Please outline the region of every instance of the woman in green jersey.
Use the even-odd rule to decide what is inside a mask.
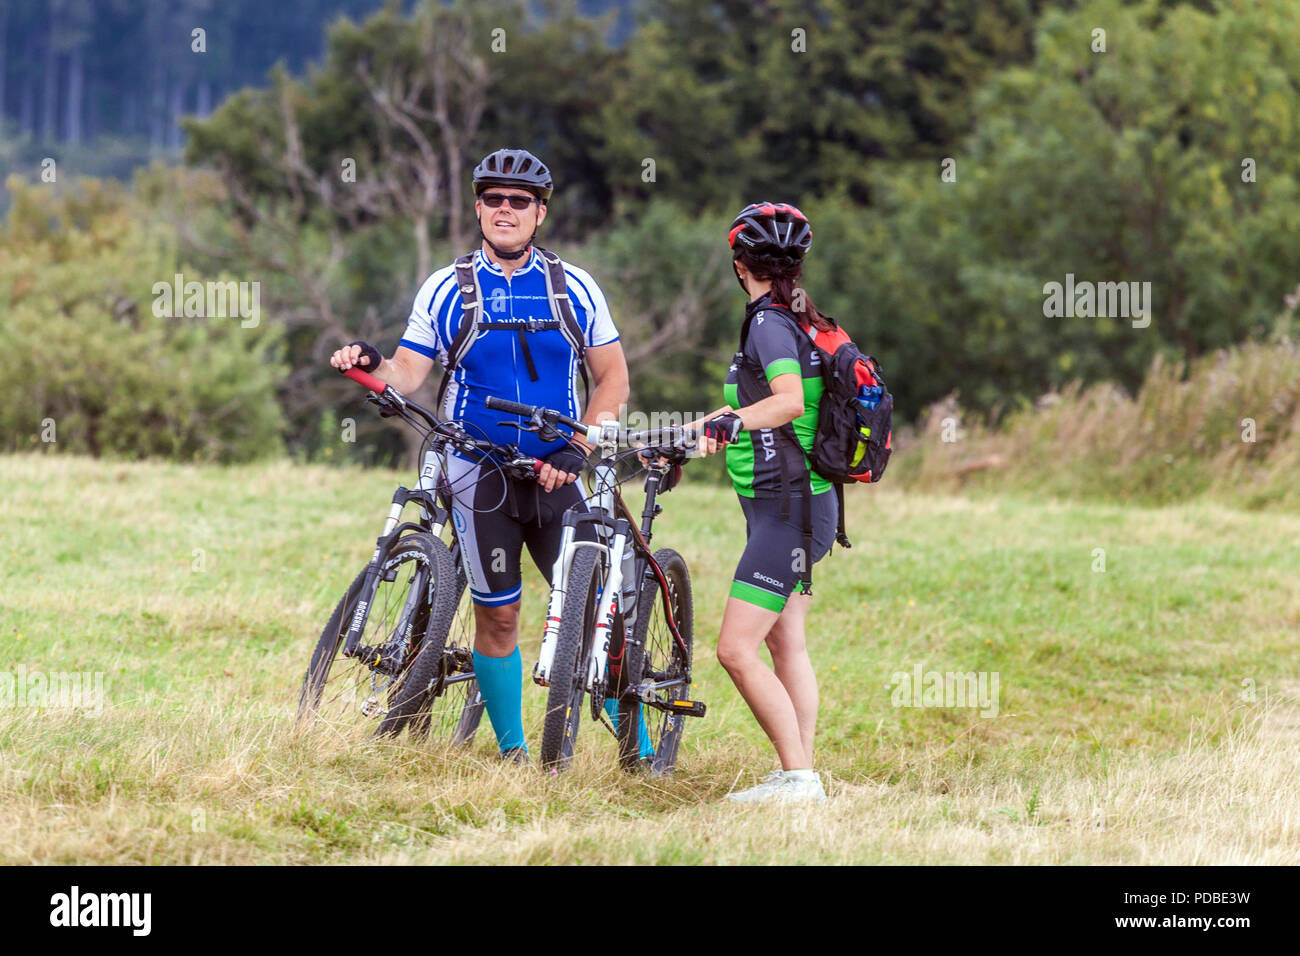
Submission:
[[[730,589],[717,647],[718,657],[775,747],[782,766],[753,788],[728,795],[735,801],[825,800],[824,788],[813,766],[813,744],[818,705],[818,689],[805,644],[809,567],[828,552],[837,526],[838,505],[830,483],[812,470],[807,458],[817,426],[822,380],[811,333],[830,326],[797,284],[811,239],[810,223],[799,209],[785,203],[757,203],[744,208],[728,231],[735,273],[748,298],[740,343],[723,390],[730,410],[701,424],[701,449],[706,455],[724,446],[727,468],[747,520],[747,542]],[[775,668],[769,668],[758,655],[761,643],[768,647]]]

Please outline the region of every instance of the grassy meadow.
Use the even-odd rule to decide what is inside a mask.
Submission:
[[[497,762],[487,722],[468,752],[293,727],[298,684],[327,615],[372,548],[393,487],[413,476],[389,471],[273,463],[234,467],[109,462],[66,456],[0,456],[0,672],[103,672],[106,698],[101,713],[0,700],[0,863],[1300,863],[1300,705],[1295,664],[1300,647],[1300,515],[1240,510],[1212,501],[1158,507],[1040,499],[1023,492],[916,492],[903,480],[850,491],[848,528],[856,546],[819,564],[808,638],[821,689],[818,762],[832,799],[820,807],[737,807],[722,798],[776,767],[774,754],[713,654],[725,593],[744,538],[740,509],[729,490],[688,480],[666,498],[655,541],[683,552],[695,586],[696,697],[709,703],[708,717],[688,723],[677,774],[655,781],[619,773],[612,737],[584,720],[574,769],[557,777]],[[891,677],[920,665],[927,671],[996,673],[1000,690],[995,717],[966,706],[895,707]],[[526,672],[536,658],[545,594],[535,572],[525,583],[522,640]],[[544,691],[525,684],[525,727],[536,752]]]

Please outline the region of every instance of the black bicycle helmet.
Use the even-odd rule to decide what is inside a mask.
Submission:
[[[733,250],[739,247],[758,256],[783,256],[795,259],[802,259],[811,245],[811,227],[805,215],[795,206],[785,203],[760,202],[748,205],[735,217],[728,234],[729,244]]]
[[[550,170],[536,157],[526,150],[502,147],[487,155],[475,168],[473,174],[473,189],[476,197],[488,186],[506,186],[527,189],[542,201],[549,201],[553,188]]]

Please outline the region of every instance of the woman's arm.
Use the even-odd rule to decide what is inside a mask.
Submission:
[[[799,376],[793,373],[783,373],[772,379],[769,384],[774,394],[750,405],[734,410],[741,419],[745,430],[754,430],[780,427],[794,420],[803,414],[805,406],[802,382]]]
[[[721,414],[731,413],[739,418],[741,430],[752,430],[781,427],[799,417],[804,411],[804,399],[802,385],[799,376],[793,373],[782,373],[771,380],[772,395],[752,404],[733,411],[729,406],[695,423],[701,431],[704,422]],[[703,456],[711,455],[721,450],[726,444],[722,441],[701,433],[698,449]]]

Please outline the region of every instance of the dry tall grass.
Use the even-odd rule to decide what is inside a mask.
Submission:
[[[1300,464],[1300,347],[1285,339],[1269,344],[1245,344],[1190,364],[1155,361],[1137,397],[1131,398],[1109,382],[1083,388],[1077,384],[1042,398],[1035,407],[1010,414],[996,430],[964,420],[953,398],[934,406],[911,445],[900,452],[897,478],[924,489],[953,491],[965,485],[1002,490],[1013,488],[1089,498],[1164,503],[1205,494],[1249,508],[1269,507],[1300,508],[1300,484],[1293,479]]]

